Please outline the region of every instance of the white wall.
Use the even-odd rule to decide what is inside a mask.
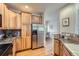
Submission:
[[[60,32],[75,33],[75,20],[76,22],[75,16],[76,14],[75,13],[76,9],[75,11],[75,5],[74,4],[70,4],[61,9],[60,14]],[[69,26],[67,27],[63,27],[62,24],[62,19],[65,18],[69,18]]]
[[[50,42],[51,40],[50,45],[53,53],[54,49],[54,43],[53,34],[59,33],[59,11],[57,10],[53,11],[52,5],[51,7],[48,7],[45,11],[44,16],[44,20],[45,30],[47,25],[46,22],[47,20],[48,22],[49,29],[48,30],[51,34],[52,41],[51,39]],[[45,41],[46,41],[44,38],[45,42],[44,40],[45,46],[46,47],[47,46]],[[46,29],[45,31],[45,38],[46,36]],[[47,49],[50,50],[50,49],[51,48]]]
[[[76,17],[75,29],[75,33],[79,35],[79,3],[75,4],[75,9],[76,9],[75,13],[76,13],[75,17]]]
[[[59,32],[59,11],[55,11],[53,12],[51,8],[49,8],[45,11],[44,16],[45,23],[47,20],[48,22],[49,30],[48,31],[52,33],[50,34],[54,34]]]

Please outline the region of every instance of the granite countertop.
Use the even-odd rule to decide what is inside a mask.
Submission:
[[[0,44],[8,44],[13,42],[13,40],[17,37],[11,37],[13,38],[9,38],[3,39],[1,42],[0,40]]]
[[[61,38],[60,40],[63,44],[68,50],[70,53],[71,51],[71,55],[74,56],[79,56],[79,43],[72,40],[65,39]]]

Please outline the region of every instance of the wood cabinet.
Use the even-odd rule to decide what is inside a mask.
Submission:
[[[23,37],[22,40],[21,44],[22,42],[22,50],[26,49],[30,49],[31,47],[31,38],[29,37]]]
[[[21,13],[22,19],[22,25],[32,24],[31,23],[31,14],[29,13]]]
[[[63,45],[61,41],[60,42],[60,56],[63,56]]]
[[[21,13],[21,15],[20,14],[18,15],[18,20],[17,20],[17,23],[20,23],[17,25],[18,28],[21,28],[21,38],[19,38],[16,40],[16,51],[21,51],[21,50],[30,49],[31,48],[31,14],[28,13]],[[19,18],[19,17],[21,17]],[[19,27],[19,26],[21,26]],[[20,20],[20,21],[19,20]],[[19,21],[19,22],[18,21]]]
[[[9,20],[9,11],[6,5],[5,8],[5,18],[4,16],[5,20],[4,23],[5,21],[4,25],[5,29],[8,29],[10,24],[8,23],[10,23]]]
[[[71,56],[70,52],[63,46],[63,56]]]
[[[22,16],[22,38],[24,47],[22,48],[27,49],[31,48],[31,14],[27,13],[23,13],[21,14]]]
[[[4,29],[5,25],[4,26],[5,16],[5,6],[6,8],[5,4],[1,3],[0,4],[0,13],[2,20],[0,20],[1,25],[0,29],[4,28],[2,29]]]
[[[16,51],[18,51],[22,50],[22,38],[20,37],[16,39]]]
[[[2,27],[2,4],[0,2],[0,30]]]
[[[31,14],[26,13],[22,13],[22,17],[21,15],[22,19],[22,37],[31,36]]]
[[[4,24],[6,25],[4,25],[6,29],[16,29],[17,20],[16,18],[17,16],[15,15],[17,14],[7,8],[6,6],[5,9],[5,23]]]
[[[27,45],[27,49],[31,48],[31,37],[29,36],[25,39],[27,40],[26,45]]]
[[[60,43],[58,39],[55,39],[54,42],[54,55],[59,56],[59,50],[60,52],[59,48],[60,50],[59,43]]]
[[[30,49],[31,47],[31,14],[27,13],[21,13],[21,23],[20,21],[21,29],[21,39],[17,39],[16,42],[17,47],[16,45],[16,51],[25,50],[26,49]],[[19,16],[20,16],[20,15],[19,14]]]
[[[17,23],[16,20],[17,22],[16,16],[17,18],[16,14],[17,13],[15,13],[10,10],[8,10],[9,16],[9,29],[16,29],[16,25]]]
[[[60,40],[56,39],[54,41],[54,55],[57,56],[71,56],[71,54],[68,50],[63,44]]]
[[[32,15],[32,23],[38,23],[42,24],[43,23],[42,18],[42,16],[38,16]]]
[[[18,13],[16,15],[16,29],[21,29],[21,15],[22,14]]]
[[[15,56],[16,54],[16,40],[17,39],[13,40],[12,45],[13,45],[12,50],[12,55]]]

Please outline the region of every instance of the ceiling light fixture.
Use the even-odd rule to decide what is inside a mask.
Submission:
[[[25,8],[29,8],[30,7],[26,5]]]

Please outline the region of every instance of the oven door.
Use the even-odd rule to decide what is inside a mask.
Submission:
[[[0,56],[9,56],[7,55],[12,54],[12,50],[11,52],[12,48],[12,44],[4,44],[0,45]]]

